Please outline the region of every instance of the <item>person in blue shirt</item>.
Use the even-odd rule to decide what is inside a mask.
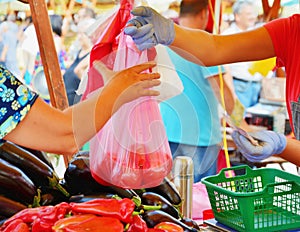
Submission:
[[[171,60],[182,82],[184,89],[181,94],[160,103],[160,108],[174,160],[178,156],[188,156],[193,159],[194,171],[194,183],[199,182],[204,177],[210,175],[215,175],[217,172],[217,161],[222,142],[221,129],[219,113],[219,102],[215,94],[213,87],[219,83],[219,67],[216,66],[207,68],[188,61],[183,58],[167,47],[167,49]],[[208,0],[190,0],[181,2],[178,21],[181,26],[197,29],[205,29],[208,21]],[[233,105],[234,100],[232,94],[226,94],[228,105]]]

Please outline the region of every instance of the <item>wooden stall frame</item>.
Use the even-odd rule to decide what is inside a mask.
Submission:
[[[68,106],[68,102],[65,87],[60,68],[58,58],[56,51],[53,37],[52,30],[48,13],[47,5],[45,0],[22,0],[23,3],[28,3],[30,6],[31,13],[36,32],[39,45],[40,53],[42,61],[47,84],[50,97],[50,101],[52,106],[62,110],[66,109]],[[64,160],[66,167],[71,157],[64,156]]]

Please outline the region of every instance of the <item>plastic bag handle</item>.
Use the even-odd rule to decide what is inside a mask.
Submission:
[[[282,195],[282,193],[289,193],[293,191],[295,191],[299,192],[300,190],[300,186],[297,182],[293,181],[283,181],[285,182],[271,183],[267,184],[265,187],[265,188],[269,194],[278,195]],[[290,190],[285,191],[283,190],[277,193],[274,193],[274,188],[278,186],[284,186],[288,184],[291,184],[292,185]]]
[[[232,178],[227,176],[226,177],[226,172],[237,170],[245,170],[245,174],[243,175],[237,175],[240,176],[246,176],[248,172],[250,172],[253,170],[247,165],[238,165],[240,166],[235,166],[227,168],[224,168],[220,171],[219,176],[224,175],[225,178]]]

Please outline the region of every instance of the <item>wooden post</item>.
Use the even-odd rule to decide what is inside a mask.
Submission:
[[[35,28],[39,45],[40,53],[46,78],[49,93],[50,97],[50,101],[52,106],[62,110],[66,109],[68,106],[68,102],[65,88],[59,64],[58,57],[55,47],[50,20],[48,14],[46,2],[45,0],[22,0],[22,2],[29,3],[33,21]],[[67,165],[70,157],[64,157],[65,165]]]

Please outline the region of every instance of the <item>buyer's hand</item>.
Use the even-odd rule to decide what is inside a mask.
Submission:
[[[103,63],[99,61],[94,61],[93,65],[96,70],[101,73],[104,78],[108,81],[104,87],[102,91],[103,94],[110,93],[110,98],[115,98],[117,106],[119,106],[123,104],[144,96],[157,96],[161,93],[150,88],[160,85],[160,80],[156,80],[160,78],[160,73],[149,73],[143,72],[156,66],[156,62],[149,62],[141,64],[116,72],[109,70]]]
[[[133,39],[136,45],[140,50],[144,50],[152,47],[158,44],[169,45],[173,42],[175,36],[174,25],[173,21],[169,19],[165,18],[153,9],[149,7],[139,6],[141,7],[134,8],[131,12],[135,17],[127,22],[127,25],[124,30],[125,34],[130,35]]]
[[[279,154],[285,149],[287,141],[285,136],[276,132],[267,130],[252,132],[248,133],[255,139],[259,141],[259,145],[257,146],[254,145],[246,138],[237,131],[234,131],[231,135],[238,149],[244,157],[248,160],[252,162],[258,162],[271,156],[277,154]]]

